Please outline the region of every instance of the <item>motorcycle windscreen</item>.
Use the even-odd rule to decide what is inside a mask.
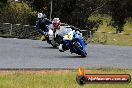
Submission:
[[[66,27],[68,26],[64,26],[62,27],[63,29],[63,36],[64,36],[71,32],[72,30],[73,29]]]
[[[73,31],[69,31],[71,32],[67,34],[63,37],[63,40],[72,40],[73,38],[74,31],[73,33]]]

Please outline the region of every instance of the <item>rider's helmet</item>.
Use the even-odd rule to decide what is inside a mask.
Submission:
[[[38,13],[37,16],[37,18],[43,18],[44,16],[42,13]]]
[[[45,18],[46,18],[46,15],[42,13],[38,13],[37,16],[38,19]]]
[[[55,29],[59,29],[60,27],[60,23],[61,23],[59,18],[54,18],[52,21],[53,26]]]

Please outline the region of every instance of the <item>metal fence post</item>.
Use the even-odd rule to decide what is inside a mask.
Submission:
[[[12,27],[11,23],[2,23],[5,25],[10,25],[9,29],[8,33],[9,31],[9,37],[11,34]],[[4,28],[6,28],[5,26]]]
[[[90,42],[91,44],[92,36],[92,32],[90,30]]]
[[[52,9],[53,11],[52,7],[53,9],[52,3],[53,5],[52,0],[51,1],[51,6],[50,17],[50,22],[52,19]]]
[[[10,32],[10,37],[12,34],[12,23],[11,25]]]

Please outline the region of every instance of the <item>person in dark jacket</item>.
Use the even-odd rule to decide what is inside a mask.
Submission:
[[[45,14],[39,13],[37,15],[36,28],[36,30],[40,33],[45,36],[48,32],[49,30],[46,25],[52,24],[52,22],[48,19],[47,18]]]

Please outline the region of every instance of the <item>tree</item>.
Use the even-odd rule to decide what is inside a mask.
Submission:
[[[122,32],[123,31],[123,27],[125,23],[125,19],[128,17],[132,17],[132,1],[130,0],[111,0],[109,3],[109,11],[111,11],[112,19],[113,22],[114,20],[114,27],[116,27],[117,31],[116,29],[117,33],[119,32]]]
[[[7,0],[0,0],[0,8],[2,8],[6,3],[7,5]]]

